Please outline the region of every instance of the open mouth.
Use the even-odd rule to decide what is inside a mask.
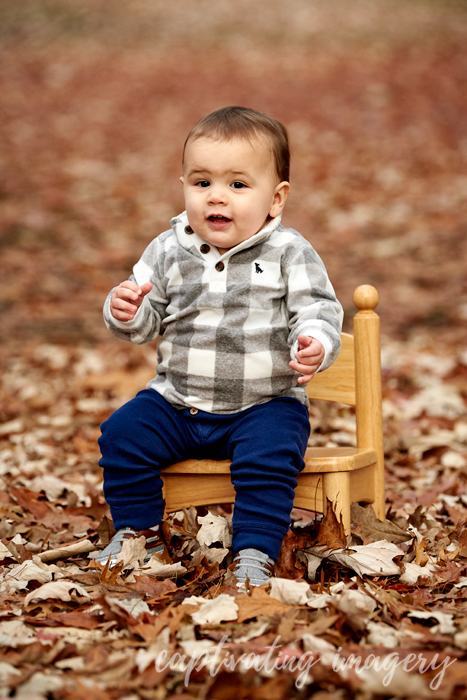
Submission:
[[[228,223],[232,221],[231,219],[222,215],[212,215],[208,217],[208,220],[212,222],[213,223]]]

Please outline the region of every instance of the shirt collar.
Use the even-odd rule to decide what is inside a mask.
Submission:
[[[179,242],[184,248],[189,249],[194,247],[199,248],[199,241],[204,241],[195,233],[186,233],[187,226],[190,229],[186,211],[185,211],[170,220],[170,224],[176,235]],[[236,252],[249,248],[267,239],[269,236],[281,223],[282,213],[264,225],[256,234],[228,250],[222,257],[231,255]]]

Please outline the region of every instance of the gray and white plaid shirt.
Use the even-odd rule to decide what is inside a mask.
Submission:
[[[110,315],[110,293],[104,308],[104,318],[108,327],[116,336],[139,344],[160,338],[157,348],[157,376],[146,386],[159,392],[177,408],[193,407],[212,413],[227,414],[237,412],[277,397],[293,397],[308,405],[306,390],[297,384],[298,375],[288,364],[297,347],[297,339],[300,334],[313,336],[322,342],[326,355],[319,371],[326,369],[338,356],[343,313],[321,259],[304,237],[296,231],[282,226],[279,215],[254,236],[221,254],[192,231],[184,212],[170,221],[172,229],[161,234],[151,242],[134,268],[130,279],[141,285],[149,280],[154,286],[130,322],[119,322]]]

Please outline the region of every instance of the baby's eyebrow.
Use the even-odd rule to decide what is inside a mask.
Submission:
[[[206,176],[210,176],[213,174],[210,171],[199,168],[195,168],[189,171],[188,176],[197,176],[202,175]],[[239,177],[247,177],[247,175],[244,171],[230,170],[223,174],[227,175]]]

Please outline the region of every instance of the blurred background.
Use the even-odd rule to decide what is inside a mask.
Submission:
[[[0,9],[0,233],[2,359],[41,344],[96,347],[113,353],[123,345],[104,328],[101,309],[108,291],[126,278],[150,239],[169,227],[169,219],[184,209],[179,179],[182,146],[188,130],[205,114],[224,105],[239,104],[272,114],[288,127],[292,149],[292,190],[283,220],[306,236],[323,258],[346,313],[346,328],[351,329],[353,288],[362,283],[374,284],[379,289],[383,337],[441,348],[464,345],[467,316],[467,2],[427,0],[235,0],[170,0],[1,0]]]

